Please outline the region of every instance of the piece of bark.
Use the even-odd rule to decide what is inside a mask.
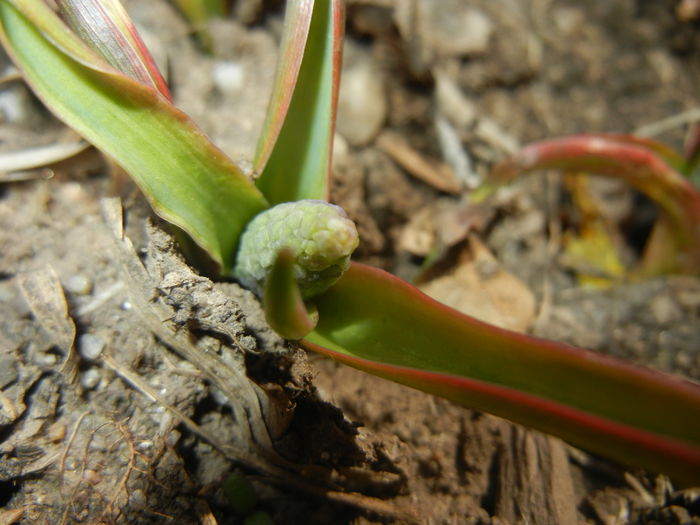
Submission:
[[[495,506],[495,516],[511,524],[522,523],[536,523],[542,525],[565,525],[578,523],[574,487],[565,446],[562,440],[514,425],[509,425],[504,422],[503,435],[503,449],[498,462],[497,471]]]

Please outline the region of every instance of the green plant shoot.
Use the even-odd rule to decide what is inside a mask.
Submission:
[[[98,38],[85,29],[87,13],[70,13],[68,3],[57,3],[62,19],[41,0],[0,0],[0,38],[32,89],[54,113],[117,162],[134,178],[156,213],[183,230],[218,263],[223,274],[232,272],[262,296],[269,321],[280,334],[301,340],[302,345],[369,372],[537,428],[614,459],[662,471],[686,483],[700,481],[700,388],[694,384],[585,351],[494,328],[442,306],[393,276],[354,262],[344,274],[358,237],[342,213],[328,204],[307,202],[327,198],[343,29],[343,5],[341,0],[288,2],[276,82],[254,163],[259,178],[254,184],[171,103],[130,25],[117,19],[117,0],[104,0],[100,21],[108,30]],[[676,183],[669,177],[664,190],[653,189],[674,226],[683,228],[676,239],[679,252],[695,257],[698,225],[694,206],[681,202],[686,194],[672,190]],[[641,162],[630,168],[629,181],[636,180],[632,171],[646,169],[650,162]],[[298,232],[283,223],[300,215]],[[621,153],[611,153],[604,162],[620,164]],[[317,214],[307,224],[305,213]]]

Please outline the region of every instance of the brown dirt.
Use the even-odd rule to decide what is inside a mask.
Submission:
[[[700,489],[677,490],[666,477],[622,467],[572,448],[559,440],[309,355],[274,335],[266,326],[254,296],[233,283],[213,283],[185,264],[165,226],[152,217],[137,191],[93,150],[53,168],[53,177],[0,185],[0,523],[241,523],[254,511],[263,511],[277,523],[472,523],[477,524],[700,523]],[[503,269],[519,278],[536,301],[530,332],[594,349],[700,380],[700,280],[694,277],[668,277],[598,289],[583,288],[561,254],[564,234],[575,229],[578,220],[557,175],[528,177],[514,184],[486,209],[466,212],[461,198],[428,185],[387,149],[387,130],[431,166],[451,165],[441,173],[458,173],[463,161],[444,136],[445,122],[468,155],[471,176],[483,176],[494,161],[528,141],[579,131],[628,131],[698,106],[698,23],[678,20],[674,1],[473,0],[445,0],[440,11],[429,1],[399,2],[349,1],[346,78],[364,79],[354,91],[348,81],[336,148],[334,197],[358,223],[363,241],[357,257],[410,278],[418,274],[423,257],[405,243],[420,233],[410,221],[421,213],[430,218],[427,235],[448,235],[445,223],[432,223],[440,210],[462,218],[495,256]],[[240,1],[234,18],[214,24],[219,57],[205,57],[188,37],[187,26],[164,1],[126,3],[157,53],[167,57],[175,99],[234,159],[250,158],[267,100],[281,18],[276,2]],[[0,128],[0,151],[60,141],[64,131],[17,82],[9,84],[26,113],[20,118],[6,116]],[[634,237],[648,224],[649,203],[616,186],[618,223],[624,223],[630,261],[636,257]],[[239,513],[220,487],[234,473],[253,482],[257,498],[252,510]],[[243,74],[240,84],[215,85],[211,73],[223,59],[236,61]],[[677,127],[660,137],[679,148],[685,130]],[[355,106],[364,91],[380,95]]]

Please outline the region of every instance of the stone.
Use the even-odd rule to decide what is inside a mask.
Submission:
[[[337,128],[339,133],[344,137],[351,146],[364,146],[371,142],[380,131],[386,119],[387,111],[387,102],[383,79],[377,66],[367,53],[353,53],[349,45],[343,70],[339,96]]]

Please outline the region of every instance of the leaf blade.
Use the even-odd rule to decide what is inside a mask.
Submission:
[[[673,474],[685,480],[700,474],[700,387],[596,354],[502,330],[467,317],[433,301],[402,281],[382,271],[355,263],[343,278],[318,299],[319,322],[316,329],[302,341],[305,346],[362,369],[537,428],[561,436],[574,443],[597,452]]]
[[[57,0],[59,13],[73,30],[94,50],[100,54],[111,66],[132,78],[156,89],[168,100],[172,100],[169,90],[153,59],[120,2],[116,0]]]
[[[286,33],[270,105],[259,143],[254,164],[257,170],[262,172],[256,183],[272,204],[305,199],[328,199],[332,149],[339,81],[343,31],[344,8],[341,0],[306,1],[288,3],[288,15],[293,23],[300,26]]]
[[[302,0],[298,2],[288,2],[286,7],[285,20],[280,46],[279,56],[273,83],[273,87],[264,122],[259,138],[253,163],[254,171],[262,174],[277,141],[290,105],[300,70],[313,12],[313,0]]]
[[[186,115],[170,104],[154,90],[107,67],[99,70],[100,62],[94,62],[95,68],[86,66],[83,60],[75,61],[75,54],[85,59],[94,57],[89,51],[65,35],[58,20],[52,20],[47,16],[42,29],[48,29],[51,41],[32,24],[25,14],[31,14],[32,2],[20,12],[6,0],[0,0],[1,34],[2,41],[35,92],[53,112],[101,150],[115,159],[132,177],[160,216],[184,230],[224,268],[230,267],[238,237],[250,219],[268,205],[264,197],[228,158],[210,142]],[[71,40],[72,52],[67,54],[52,42]]]
[[[655,264],[647,269],[647,273],[659,273],[665,271],[678,271],[696,273],[700,265],[700,192],[665,160],[659,147],[652,147],[647,139],[633,139],[624,135],[595,135],[576,135],[530,144],[516,154],[495,167],[484,187],[478,191],[480,197],[492,191],[495,186],[508,182],[519,174],[544,169],[552,169],[588,173],[618,178],[645,194],[659,206],[668,222],[678,254],[662,268],[657,268]]]

